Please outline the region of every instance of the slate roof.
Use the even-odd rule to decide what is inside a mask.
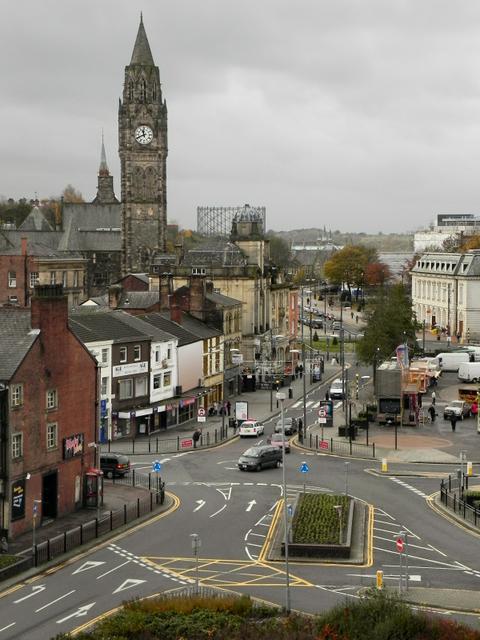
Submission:
[[[0,380],[9,381],[13,376],[15,372],[32,346],[40,332],[38,329],[31,329],[31,319],[30,310],[4,308],[0,308]]]
[[[208,325],[187,313],[181,311],[181,326],[197,337],[204,339],[222,335],[222,332],[215,328]],[[162,317],[170,318],[170,312],[161,312]]]
[[[82,342],[86,343],[103,340],[112,340],[115,342],[124,341],[145,340],[145,334],[121,320],[116,311],[97,311],[92,312],[86,311],[77,311],[70,314],[69,321],[69,325],[71,329]]]
[[[64,251],[96,251],[100,252],[121,251],[121,204],[68,203],[64,206],[63,215],[63,226],[64,230],[58,248]]]
[[[217,305],[224,307],[231,307],[243,304],[243,302],[239,300],[224,295],[216,292],[206,293],[206,298],[211,301]]]
[[[9,252],[18,256],[21,252],[21,239],[26,237],[27,241],[28,252],[33,255],[47,255],[47,249],[53,252],[57,250],[60,240],[62,236],[62,232],[50,231],[51,232],[37,231],[24,231],[15,230],[11,231],[0,231],[0,252],[4,255]],[[34,253],[33,247],[37,247],[38,252],[42,248],[41,253]]]
[[[163,342],[173,340],[177,340],[176,336],[148,322],[137,316],[133,316],[125,312],[115,312],[120,320],[135,329],[151,336],[154,340]]]
[[[54,230],[38,206],[34,206],[20,226],[19,225],[18,230],[23,231],[35,231],[50,232]]]
[[[199,341],[201,338],[181,325],[171,320],[166,315],[155,312],[143,315],[137,317],[177,337],[179,347]]]
[[[233,243],[220,239],[209,240],[189,250],[185,255],[182,264],[195,267],[210,266],[243,266],[247,264],[247,260],[243,253],[238,246]]]

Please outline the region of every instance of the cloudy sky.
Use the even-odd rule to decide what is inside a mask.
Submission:
[[[427,225],[438,212],[480,212],[480,2],[476,0],[268,0],[39,0],[3,0],[0,4],[1,37],[0,42],[0,195],[8,198],[57,196],[69,182],[89,200],[95,196],[102,127],[105,134],[108,162],[120,194],[117,137],[117,113],[125,66],[129,63],[141,12],[169,108],[168,217],[187,227],[195,227],[197,205],[233,206],[247,203],[266,206],[268,226],[276,230],[324,225],[345,231],[405,231]]]

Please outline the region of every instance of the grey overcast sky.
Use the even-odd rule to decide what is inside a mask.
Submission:
[[[240,0],[0,0],[0,79],[0,194],[4,197],[57,197],[70,182],[90,201],[95,195],[102,127],[104,131],[108,162],[119,196],[120,182],[117,140],[117,113],[125,66],[129,63],[141,12],[169,108],[168,217],[186,227],[195,227],[197,205],[266,205],[268,226],[274,230],[319,226],[346,231],[386,232],[411,230],[428,224],[438,212],[480,212],[480,1],[466,0]]]

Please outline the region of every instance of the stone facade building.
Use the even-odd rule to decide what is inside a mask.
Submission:
[[[162,95],[159,70],[154,62],[142,20],[141,19],[130,63],[125,69],[123,97],[119,105],[119,149],[121,165],[122,235],[122,273],[147,271],[156,252],[164,253],[166,248],[166,162],[168,150],[167,137],[167,107]]]

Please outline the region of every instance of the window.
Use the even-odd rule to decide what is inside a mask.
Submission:
[[[132,379],[125,379],[123,380],[119,380],[118,385],[118,391],[120,400],[132,398],[133,394],[133,383]]]
[[[164,375],[163,386],[165,387],[167,387],[171,386],[171,372],[165,372]]]
[[[23,405],[23,384],[15,384],[10,387],[10,401],[11,407],[17,407]]]
[[[139,397],[147,395],[147,377],[145,376],[143,377],[139,377],[135,379],[135,397]]]
[[[31,272],[29,275],[29,280],[30,288],[34,288],[36,284],[40,283],[39,282],[39,273],[37,272]]]
[[[192,275],[205,275],[206,273],[206,269],[201,267],[193,267],[192,270]]]
[[[172,349],[171,345],[168,345],[167,352],[167,360],[170,361],[172,356]]]
[[[63,271],[62,274],[62,283],[63,287],[67,287],[68,281],[68,273],[67,271]]]
[[[156,363],[160,362],[161,354],[161,353],[160,349],[156,348],[155,351],[155,361]]]
[[[73,287],[78,287],[79,285],[79,273],[78,271],[74,271],[73,274]]]
[[[134,348],[134,361],[140,361],[141,359],[141,346],[139,345],[135,345]]]
[[[18,296],[9,296],[9,302],[12,303],[18,303]]]
[[[47,449],[53,449],[57,448],[58,440],[58,428],[56,423],[47,424]]]
[[[153,389],[156,390],[160,389],[161,388],[162,378],[162,374],[158,374],[153,376]]]
[[[21,458],[23,455],[23,433],[13,433],[12,436],[12,450],[11,448],[12,454],[12,459]]]
[[[101,380],[101,395],[107,395],[108,391],[108,377],[102,377]]]
[[[47,410],[55,409],[58,404],[57,391],[58,390],[54,389],[52,390],[48,390],[46,396],[46,406]]]
[[[101,362],[103,363],[107,363],[108,361],[108,348],[102,348],[101,353]]]
[[[16,272],[14,271],[9,271],[8,274],[8,287],[10,288],[14,288],[17,286],[16,279]]]
[[[120,347],[120,363],[124,363],[127,362],[127,347]]]

